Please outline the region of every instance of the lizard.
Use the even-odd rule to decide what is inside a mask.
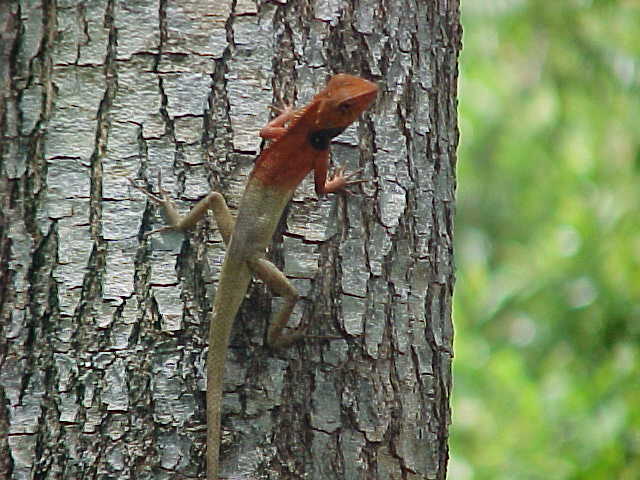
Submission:
[[[330,142],[358,118],[375,100],[378,89],[373,82],[347,74],[335,74],[328,82],[325,88],[315,95],[309,104],[297,111],[288,106],[260,131],[260,136],[272,142],[259,155],[251,172],[235,220],[220,192],[212,192],[194,206],[185,217],[180,216],[167,192],[162,189],[160,174],[158,179],[160,195],[155,195],[131,182],[137,188],[162,207],[166,215],[168,224],[147,234],[170,230],[185,232],[193,228],[208,210],[212,211],[227,250],[220,275],[213,308],[208,314],[209,327],[207,365],[206,411],[207,415],[207,480],[218,480],[224,367],[233,322],[246,293],[253,275],[259,278],[276,294],[284,297],[284,305],[271,321],[267,330],[266,341],[271,348],[285,347],[305,337],[304,330],[297,329],[287,335],[283,332],[299,296],[293,285],[277,267],[265,258],[265,253],[285,208],[300,182],[313,170],[315,190],[318,195],[338,192],[364,180],[350,180],[357,172],[345,176],[343,168],[337,168],[332,178],[327,180]]]

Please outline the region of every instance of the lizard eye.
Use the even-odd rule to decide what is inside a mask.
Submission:
[[[352,108],[353,107],[353,103],[348,101],[344,102],[342,102],[338,107],[339,111],[344,114],[348,113]]]

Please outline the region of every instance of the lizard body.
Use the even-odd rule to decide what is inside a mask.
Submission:
[[[187,216],[180,218],[171,201],[162,189],[160,198],[140,189],[165,209],[169,225],[155,231],[168,230],[186,231],[193,227],[208,209],[212,210],[224,241],[228,248],[221,272],[213,308],[209,315],[209,348],[207,360],[207,480],[218,480],[221,417],[224,367],[232,325],[253,275],[261,279],[277,294],[285,298],[284,307],[275,316],[267,331],[267,343],[273,347],[284,347],[303,337],[302,332],[285,335],[283,331],[298,298],[296,290],[282,272],[265,258],[265,251],[271,240],[284,209],[298,185],[310,172],[314,172],[315,190],[319,195],[339,191],[360,181],[349,181],[350,175],[343,175],[342,168],[327,182],[330,141],[352,123],[373,101],[377,93],[376,85],[364,79],[344,74],[338,74],[331,78],[326,87],[314,97],[307,106],[297,111],[287,108],[260,132],[261,136],[273,141],[259,156],[251,173],[235,219],[231,215],[221,194],[212,192],[195,206]]]

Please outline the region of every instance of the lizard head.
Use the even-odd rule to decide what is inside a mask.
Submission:
[[[356,120],[361,113],[368,108],[375,98],[379,88],[373,83],[358,77],[346,74],[337,74],[330,79],[326,86],[315,98],[318,106],[315,120],[315,124],[324,129],[343,130]]]

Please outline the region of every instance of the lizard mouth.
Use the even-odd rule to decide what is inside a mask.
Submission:
[[[317,130],[310,133],[308,137],[309,142],[312,147],[317,150],[324,150],[328,149],[331,139],[341,134],[347,127],[335,127],[337,128],[332,128]]]

